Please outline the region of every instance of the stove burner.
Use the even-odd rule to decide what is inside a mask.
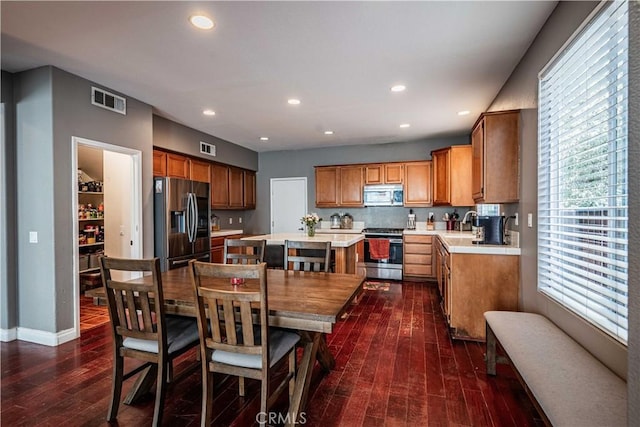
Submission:
[[[366,228],[362,230],[364,234],[379,234],[398,235],[402,235],[404,229],[400,228]]]

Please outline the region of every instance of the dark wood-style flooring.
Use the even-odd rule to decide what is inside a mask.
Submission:
[[[358,303],[327,338],[329,346],[336,358],[336,369],[323,376],[316,366],[305,420],[308,426],[528,426],[543,424],[510,367],[501,364],[497,378],[487,377],[483,361],[484,345],[479,343],[451,341],[439,305],[436,288],[429,283],[391,283],[389,290],[366,290]],[[111,336],[107,325],[84,328],[80,339],[54,348],[18,341],[1,344],[1,395],[0,424],[10,426],[90,426],[107,425],[105,420],[111,388]],[[217,415],[214,425],[252,426],[259,407],[259,385],[247,379],[247,397],[238,397],[236,379],[220,377],[219,394],[215,401]],[[200,424],[201,374],[197,371],[169,390],[163,424],[174,426],[196,426]],[[120,405],[117,426],[151,425],[154,397],[148,394],[137,406]],[[194,362],[194,354],[190,353],[180,359],[177,371]],[[282,398],[274,410],[286,410]],[[125,394],[132,384],[125,384]]]

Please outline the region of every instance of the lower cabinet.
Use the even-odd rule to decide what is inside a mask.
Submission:
[[[243,235],[239,234],[237,235],[233,235],[217,237],[211,237],[211,248],[210,250],[211,260],[212,263],[223,263],[224,259],[224,243],[225,239],[239,239]]]
[[[438,286],[442,299],[442,308],[453,338],[480,341],[485,341],[485,329],[484,312],[494,310],[517,311],[519,296],[520,257],[515,255],[493,255],[456,253],[450,254],[444,245],[438,241],[435,245],[436,253],[435,258]]]
[[[403,280],[422,280],[429,279],[434,277],[433,262],[433,245],[432,247],[433,236],[429,235],[412,235],[408,234],[403,236]]]

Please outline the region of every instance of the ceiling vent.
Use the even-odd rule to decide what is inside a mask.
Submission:
[[[126,115],[126,100],[125,98],[95,87],[91,87],[91,102],[92,104],[121,114]]]
[[[216,155],[216,147],[215,145],[200,141],[200,153],[215,157]]]

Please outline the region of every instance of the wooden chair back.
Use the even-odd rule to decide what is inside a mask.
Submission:
[[[287,270],[291,269],[301,271],[321,271],[330,272],[331,245],[330,241],[324,242],[292,241],[285,239],[284,252],[284,269]]]
[[[210,360],[213,350],[221,350],[229,352],[262,356],[262,366],[268,366],[268,338],[268,315],[266,262],[255,265],[237,264],[216,264],[190,261],[190,271],[196,294],[196,307],[203,360]],[[259,317],[261,337],[259,343],[254,333],[252,309],[259,309]],[[241,278],[246,280],[257,279],[257,284],[253,283],[251,287],[246,284],[235,287],[230,283],[232,278]],[[208,279],[224,279],[213,285],[207,286]],[[237,335],[241,328],[241,336]]]
[[[115,343],[118,347],[122,345],[122,340],[127,337],[158,341],[159,356],[167,353],[167,341],[165,327],[164,302],[161,279],[160,262],[158,258],[142,260],[136,259],[123,259],[108,257],[100,257],[100,267],[107,300],[108,309]],[[112,280],[112,271],[133,272],[139,272],[145,274],[151,274],[151,281],[147,283],[135,283]],[[153,305],[150,300],[154,300]]]
[[[224,255],[223,259],[225,264],[259,264],[264,261],[266,240],[252,240],[230,239],[226,239],[224,243]]]

